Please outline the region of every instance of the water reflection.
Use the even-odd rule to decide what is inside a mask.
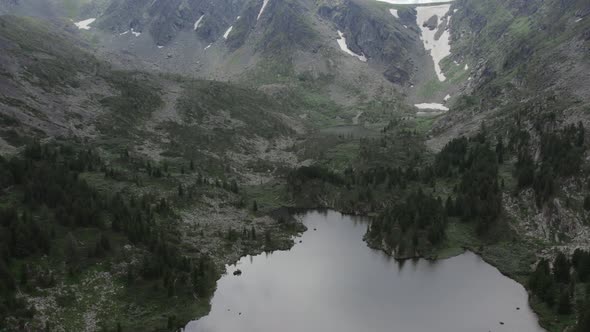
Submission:
[[[442,332],[505,331],[536,332],[543,331],[538,325],[535,315],[528,309],[526,293],[522,286],[500,274],[497,270],[472,253],[468,253],[449,259],[435,262],[424,260],[397,262],[379,251],[369,249],[362,240],[367,224],[366,219],[341,215],[333,211],[305,213],[302,218],[308,229],[292,250],[263,255],[245,257],[235,266],[228,267],[228,274],[218,282],[218,288],[212,301],[212,310],[209,315],[187,325],[186,331],[213,332],[230,332],[234,331],[271,332],[331,331],[348,332],[369,331],[382,332],[418,332],[433,331]],[[237,277],[231,273],[239,267],[243,274]]]

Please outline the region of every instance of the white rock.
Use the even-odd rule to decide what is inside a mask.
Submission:
[[[233,26],[230,26],[226,31],[223,36],[223,38],[227,40],[233,28]]]
[[[198,31],[197,30],[205,15],[203,14],[194,24],[194,31]]]
[[[449,12],[450,4],[422,7],[416,7],[417,15],[417,24],[421,31],[421,36],[425,49],[429,51],[434,63],[437,76],[440,81],[445,81],[446,77],[442,72],[440,65],[440,61],[447,56],[450,55],[450,34],[448,28],[442,32],[438,40],[435,39],[435,36],[439,30],[437,29],[431,30],[427,27],[423,27],[423,23],[435,15],[440,19],[444,17]],[[450,22],[450,16],[447,21]]]
[[[359,55],[355,53],[347,47],[346,40],[343,33],[342,32],[338,30],[338,33],[340,38],[337,39],[337,42],[341,50],[348,54],[358,58],[361,61],[366,63],[367,59],[364,55]]]
[[[439,103],[421,103],[419,104],[415,104],[414,106],[419,109],[439,110],[443,111],[447,111],[450,109]]]
[[[398,10],[396,9],[391,9],[389,10],[391,14],[395,17],[399,19]]]
[[[97,18],[90,18],[85,20],[73,23],[80,29],[85,30],[89,30],[90,28],[90,26],[89,25],[93,23],[96,19]]]
[[[264,11],[270,0],[263,0],[263,3],[261,8],[257,17],[257,20],[259,20]]]
[[[454,0],[376,0],[380,2],[385,2],[390,4],[401,5],[421,5],[437,3],[444,3],[451,2]]]

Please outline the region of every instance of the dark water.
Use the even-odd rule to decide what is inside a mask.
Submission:
[[[212,309],[209,315],[187,325],[186,331],[214,332],[288,332],[319,331],[357,332],[361,331],[390,332],[486,332],[490,331],[537,332],[542,331],[533,312],[529,308],[525,289],[470,252],[450,259],[433,262],[422,260],[400,264],[378,251],[369,249],[361,239],[367,227],[364,219],[345,216],[335,212],[309,212],[301,217],[309,230],[302,235],[292,250],[243,258],[237,265],[228,267],[228,274],[220,279],[217,290],[212,301]],[[240,276],[233,276],[232,272],[239,268],[244,273]]]

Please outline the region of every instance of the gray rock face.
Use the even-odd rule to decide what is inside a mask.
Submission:
[[[433,16],[428,19],[428,20],[423,23],[423,27],[427,27],[428,29],[433,30],[437,28],[438,24],[438,16],[436,15]]]
[[[183,30],[194,29],[195,22],[204,15],[196,34],[205,41],[210,43],[222,36],[226,29],[234,23],[236,19],[251,2],[238,2],[230,0],[209,1],[197,0],[157,0],[153,1],[143,0],[114,0],[99,19],[97,24],[100,29],[121,33],[132,28],[137,32],[148,31],[158,45],[167,45]]]
[[[320,7],[318,11],[319,15],[335,23],[338,29],[346,33],[348,47],[357,54],[363,54],[371,61],[383,64],[386,68],[384,76],[393,83],[403,85],[409,81],[410,77],[409,73],[413,72],[413,67],[408,60],[410,51],[414,41],[409,34],[407,29],[403,28],[401,23],[412,18],[410,12],[404,11],[400,12],[401,22],[388,16],[375,15],[355,2],[346,1],[340,5],[331,7],[327,6]]]
[[[384,73],[385,78],[391,82],[399,85],[403,85],[405,84],[410,80],[410,76],[408,72],[401,68],[397,66],[393,65],[391,65]]]
[[[316,32],[311,26],[306,16],[309,14],[302,5],[294,1],[293,2],[271,1],[266,10],[268,12],[263,22],[262,38],[258,46],[266,53],[272,53],[285,55],[288,52],[298,49],[307,50],[318,48]]]

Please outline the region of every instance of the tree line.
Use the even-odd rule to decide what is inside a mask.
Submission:
[[[23,268],[19,272],[17,266],[25,266],[28,259],[48,254],[60,248],[55,246],[59,237],[65,237],[65,246],[61,255],[69,274],[77,274],[95,260],[109,255],[113,248],[108,233],[113,232],[122,234],[132,243],[148,250],[139,268],[129,268],[127,280],[130,285],[137,280],[159,281],[170,297],[177,292],[194,292],[197,296],[206,298],[212,294],[218,275],[216,266],[208,256],[204,255],[194,258],[183,256],[171,231],[178,219],[167,199],[148,194],[138,197],[116,193],[111,195],[99,193],[79,176],[82,172],[106,169],[100,157],[91,150],[78,150],[66,145],[43,145],[35,143],[26,148],[22,154],[7,160],[0,157],[0,191],[3,197],[0,209],[0,328],[4,327],[6,316],[19,317],[24,320],[32,314],[16,296],[18,288],[43,284],[50,286],[52,282],[44,282],[46,275],[32,275],[32,268]],[[97,228],[95,243],[83,248],[75,237],[75,231],[80,228]]]
[[[570,260],[562,251],[556,255],[555,259],[551,262],[547,259],[541,259],[537,264],[533,272],[529,277],[528,286],[533,296],[560,315],[570,315],[575,314],[577,323],[574,332],[581,332],[590,331],[590,252],[578,248],[573,254]],[[581,292],[576,292],[577,287],[584,290]]]

